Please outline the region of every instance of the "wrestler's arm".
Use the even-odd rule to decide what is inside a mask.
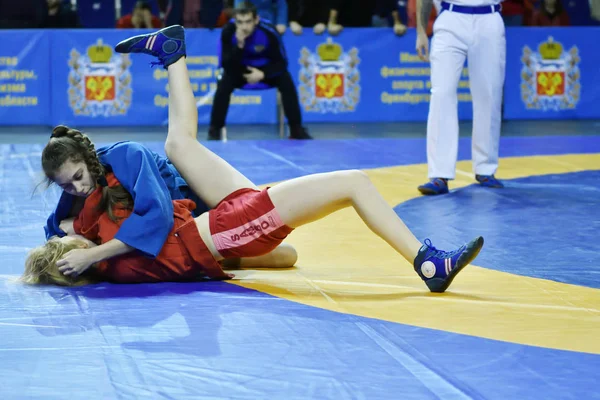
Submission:
[[[80,254],[75,258],[73,254],[70,260],[58,260],[64,266],[75,269],[80,273],[92,264],[137,250],[149,257],[155,257],[160,251],[173,225],[173,205],[167,186],[160,174],[152,153],[142,145],[132,142],[126,142],[113,147],[110,151],[102,155],[103,164],[108,165],[123,187],[131,194],[134,203],[132,213],[122,224],[114,237],[110,240],[92,249],[79,250]],[[76,225],[75,232],[79,233]]]
[[[128,253],[136,249],[128,245],[121,241],[117,239],[113,239],[105,243],[92,248],[88,248],[89,253],[88,254],[93,264],[124,254]]]
[[[60,197],[54,212],[52,212],[48,218],[44,228],[46,239],[47,240],[54,236],[64,236],[65,232],[61,230],[60,225],[62,220],[71,216],[72,216],[75,201],[75,197],[63,191]]]
[[[107,242],[100,245],[95,245],[100,239],[99,223],[98,219],[100,215],[96,209],[91,209],[80,212],[77,217],[64,220],[61,224],[63,230],[70,233],[69,236],[81,239],[88,244],[85,249],[78,249],[72,250],[64,255],[57,263],[61,272],[68,274],[75,273],[80,274],[90,267],[97,265],[98,263],[117,256],[131,252],[134,248],[117,239],[112,239]],[[118,232],[118,224],[114,223],[114,231]]]
[[[98,231],[95,229],[88,231],[84,234],[81,230],[81,220],[76,217],[64,220],[61,224],[61,228],[71,237],[84,239],[88,245],[87,249],[89,250],[88,255],[94,264],[119,255],[127,253],[135,249],[129,246],[117,239],[113,239],[102,245],[98,245],[92,241],[98,239],[97,235]]]
[[[71,236],[76,235],[74,228],[74,222],[76,218],[77,217],[72,217],[64,219],[60,222],[59,229],[67,235]]]
[[[54,236],[62,237],[67,234],[61,227],[63,220],[77,216],[82,208],[85,201],[85,198],[73,196],[63,191],[60,197],[54,212],[50,214],[47,220],[46,226],[44,227],[46,239],[47,240]]]
[[[123,221],[120,228],[114,238],[98,247],[95,252],[99,260],[126,253],[135,249],[150,257],[156,257],[162,248],[167,237],[173,226],[173,206],[171,196],[166,184],[162,177],[151,152],[140,144],[131,142],[126,145],[119,146],[112,149],[109,157],[105,156],[103,160],[108,162],[116,178],[133,198],[133,209],[131,215]]]

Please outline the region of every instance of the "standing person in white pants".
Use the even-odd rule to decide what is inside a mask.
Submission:
[[[505,29],[498,0],[452,0],[440,3],[442,11],[435,21],[431,46],[431,97],[427,127],[427,153],[429,182],[418,187],[421,194],[432,195],[448,193],[448,180],[454,180],[458,149],[459,128],[458,123],[458,83],[467,57],[473,108],[472,154],[474,178],[483,186],[502,189],[503,185],[494,175],[498,166],[498,156],[501,121],[501,107],[505,74],[506,52]],[[416,49],[422,60],[427,61],[429,57],[429,43],[425,30],[434,0],[417,0],[417,34]]]

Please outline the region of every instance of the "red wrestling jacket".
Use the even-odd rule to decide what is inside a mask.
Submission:
[[[229,279],[231,275],[226,274],[222,271],[221,267],[212,256],[198,233],[194,218],[191,212],[197,207],[194,202],[186,199],[173,201],[174,213],[174,225],[157,257],[153,259],[145,256],[139,252],[135,251],[100,262],[96,266],[96,273],[109,281],[119,283],[133,283],[198,280],[206,277],[216,279]],[[98,187],[86,200],[83,208],[74,222],[74,228],[75,232],[98,244],[103,244],[114,238],[122,222],[131,214],[131,210],[117,206],[113,210],[114,216],[120,219],[114,223],[109,217],[108,213],[97,209],[102,197],[102,188]],[[110,187],[120,185],[114,174],[110,173],[105,176]]]

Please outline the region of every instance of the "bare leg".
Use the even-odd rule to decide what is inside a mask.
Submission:
[[[182,26],[172,26],[149,35],[139,35],[120,42],[114,47],[118,53],[143,53],[157,57],[162,65],[168,69],[169,87],[169,130],[165,150],[173,163],[192,189],[209,207],[214,208],[224,197],[241,188],[257,188],[254,184],[219,157],[202,146],[197,141],[197,129],[198,119],[196,105],[185,61],[185,36]],[[292,246],[282,244],[270,254],[259,257],[235,260],[241,266],[253,265],[270,266],[292,266],[298,257]],[[207,228],[207,213],[197,218],[203,218]]]
[[[370,229],[385,240],[408,260],[412,262],[417,254],[421,244],[380,195],[365,174],[359,171],[342,171],[333,173],[313,175],[292,180],[276,186],[270,190],[270,195],[285,224],[296,227],[321,218],[335,211],[352,205]],[[220,200],[239,188],[256,188],[254,184],[222,159],[203,146],[196,140],[197,126],[197,112],[185,62],[182,58],[168,67],[169,89],[169,130],[165,149],[168,156],[190,186],[210,207],[214,207]]]
[[[388,243],[406,259],[415,265],[419,274],[433,292],[444,292],[459,271],[476,257],[483,244],[483,238],[479,237],[454,252],[441,252],[429,245],[423,246],[390,207],[372,184],[366,174],[360,171],[340,171],[332,173],[314,175],[296,179],[278,185],[270,190],[270,196],[284,223],[292,227],[297,227],[323,217],[339,209],[352,206],[370,229]],[[216,204],[234,190],[242,188],[255,188],[254,184],[222,159],[196,141],[197,125],[197,112],[185,62],[181,59],[168,68],[170,92],[169,129],[165,149],[170,159],[193,190],[211,206]],[[197,220],[199,233],[215,257],[220,256],[212,241],[207,215],[203,214]]]
[[[221,158],[200,144],[197,140],[197,110],[185,62],[183,58],[168,67],[169,91],[169,125],[168,136],[165,148],[167,155],[192,189],[210,208],[214,208],[223,198],[241,188],[257,188],[251,181]],[[230,267],[271,267],[280,268],[293,266],[297,259],[297,253],[291,245],[282,244],[270,253],[257,257],[236,259],[227,262]]]
[[[197,133],[198,115],[185,61],[183,57],[168,67],[169,99],[169,122],[168,135],[165,147],[166,154],[194,192],[205,201],[210,208],[214,208],[222,199],[237,190],[243,188],[257,188],[251,181],[221,158],[200,144],[196,139]]]
[[[227,269],[244,268],[289,268],[294,266],[298,258],[297,253],[293,246],[283,243],[271,252],[262,256],[243,258],[236,258],[226,259],[222,261],[223,268]]]
[[[368,177],[363,171],[351,170],[311,175],[287,181],[273,187],[268,191],[272,201],[285,224],[294,228],[322,218],[337,210],[347,207],[352,206],[370,229],[388,243],[405,258],[412,263],[422,245],[379,193]]]

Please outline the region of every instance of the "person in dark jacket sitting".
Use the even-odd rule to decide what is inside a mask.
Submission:
[[[263,82],[278,89],[281,95],[284,112],[290,128],[290,139],[312,139],[302,125],[302,120],[298,95],[295,84],[288,70],[288,60],[282,40],[274,25],[258,16],[256,7],[250,2],[246,1],[238,5],[233,12],[234,18],[223,27],[221,35],[221,60],[222,74],[218,81],[212,109],[208,140],[219,140],[221,136],[221,130],[224,126],[231,95],[236,88],[240,88],[247,84],[255,85]]]

